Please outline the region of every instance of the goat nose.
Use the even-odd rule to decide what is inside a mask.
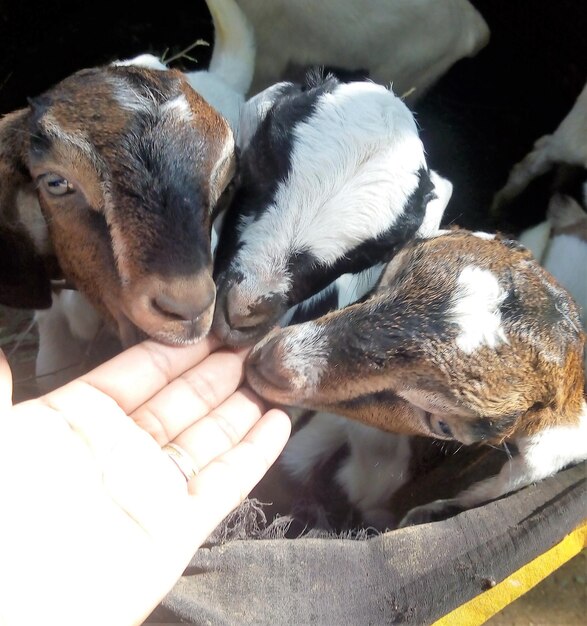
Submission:
[[[277,319],[281,309],[281,296],[275,295],[261,298],[252,305],[247,304],[239,293],[238,289],[233,287],[227,294],[226,305],[226,315],[229,326],[233,329],[251,329]]]
[[[267,341],[260,347],[253,350],[247,360],[247,374],[250,382],[255,389],[255,382],[263,381],[276,388],[286,390],[290,389],[292,378],[292,372],[285,367],[283,360],[284,355],[283,344],[276,335]]]
[[[187,289],[182,286],[170,285],[152,298],[151,305],[156,312],[170,319],[181,321],[194,321],[214,303],[215,293],[213,289]]]

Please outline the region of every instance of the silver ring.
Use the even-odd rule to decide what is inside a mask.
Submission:
[[[197,467],[196,467],[190,454],[176,444],[172,443],[168,443],[162,447],[162,451],[166,452],[169,457],[175,464],[188,482],[193,478],[198,475],[199,471]]]

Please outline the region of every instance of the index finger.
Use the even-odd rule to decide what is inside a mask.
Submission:
[[[131,413],[179,376],[205,359],[220,344],[216,338],[209,336],[191,346],[169,346],[148,340],[130,348],[78,379],[113,398],[127,415]],[[69,384],[46,395],[50,399],[68,390]]]

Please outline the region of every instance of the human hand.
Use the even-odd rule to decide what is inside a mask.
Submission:
[[[127,625],[141,622],[175,583],[195,551],[222,519],[244,498],[278,456],[289,435],[290,423],[286,414],[276,409],[265,413],[259,399],[247,389],[238,388],[242,381],[244,354],[220,350],[210,354],[214,341],[208,338],[195,346],[180,348],[146,342],[130,349],[88,374],[45,396],[11,407],[11,375],[0,351],[0,500],[3,504],[0,518],[0,624],[38,623]],[[172,441],[189,453],[200,473],[188,482],[161,446]]]

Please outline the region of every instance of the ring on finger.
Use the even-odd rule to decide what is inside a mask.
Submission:
[[[162,446],[162,451],[166,452],[169,457],[175,464],[183,475],[188,483],[193,478],[198,475],[199,471],[190,454],[178,445],[174,443],[169,443]]]

